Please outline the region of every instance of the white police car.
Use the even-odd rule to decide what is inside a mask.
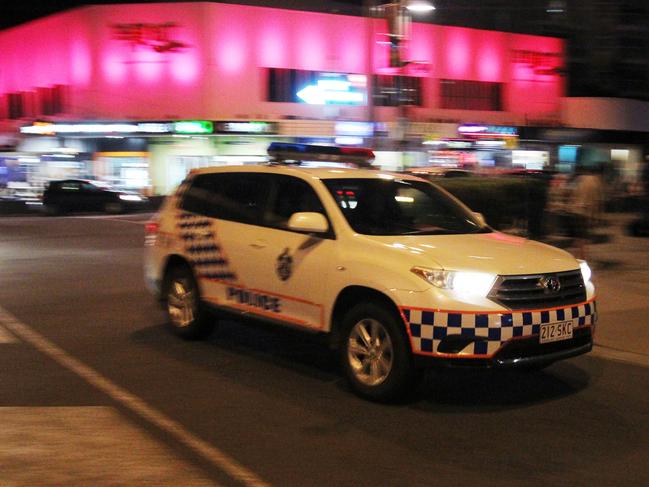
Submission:
[[[412,176],[339,166],[311,167],[305,161],[357,162],[368,166],[374,154],[368,150],[273,143],[268,152],[275,160],[267,165],[214,167],[192,171],[147,227],[145,262],[146,282],[166,306],[171,326],[183,338],[198,338],[210,332],[214,323],[212,308],[249,315],[271,322],[327,335],[340,352],[348,380],[357,393],[373,399],[393,398],[411,385],[421,367],[433,363],[457,365],[542,367],[555,361],[590,351],[596,318],[595,293],[587,264],[554,247],[494,231],[478,216],[437,186]]]

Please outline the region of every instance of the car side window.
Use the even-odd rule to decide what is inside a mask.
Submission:
[[[320,200],[315,191],[308,183],[301,179],[290,176],[278,175],[274,175],[275,186],[274,197],[265,218],[265,223],[270,226],[281,228],[287,228],[289,218],[293,213],[300,212],[315,212],[320,213],[326,216],[326,212]]]
[[[214,218],[253,224],[261,224],[262,219],[269,193],[270,181],[267,175],[255,173],[225,173],[221,174],[204,174],[195,177],[183,195],[181,206],[184,210]]]
[[[89,183],[82,183],[81,187],[84,192],[95,192],[99,190],[99,188]]]
[[[80,189],[80,185],[78,182],[74,181],[68,181],[61,183],[60,189],[63,191],[68,192],[78,192]]]

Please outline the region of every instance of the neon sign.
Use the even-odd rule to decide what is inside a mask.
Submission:
[[[113,39],[128,42],[134,50],[138,46],[146,47],[158,53],[175,52],[188,47],[189,45],[177,40],[172,40],[170,30],[178,25],[173,22],[167,22],[165,23],[155,24],[139,23],[115,24],[111,26],[113,31]]]
[[[548,75],[552,76],[562,73],[562,57],[560,53],[552,52],[546,52],[527,50],[512,50],[512,62],[518,64],[524,65],[530,68],[535,75]]]
[[[315,84],[308,85],[297,92],[297,98],[308,104],[322,105],[329,104],[335,104],[358,105],[365,104],[366,100],[366,91],[367,81],[365,75],[332,73],[319,73]]]
[[[180,134],[209,134],[213,132],[213,123],[210,121],[178,121],[173,124],[174,128],[174,132]]]
[[[259,134],[272,134],[277,132],[277,124],[273,122],[255,121],[229,121],[227,122],[217,122],[216,127],[216,131],[220,133]]]
[[[469,136],[474,136],[505,137],[518,137],[518,132],[517,127],[490,125],[484,125],[467,124],[458,126],[458,133]]]
[[[126,122],[104,123],[59,123],[35,122],[33,125],[21,127],[20,132],[24,134],[43,135],[68,134],[160,134],[171,133],[173,128],[172,124],[164,122],[148,122],[130,123]]]

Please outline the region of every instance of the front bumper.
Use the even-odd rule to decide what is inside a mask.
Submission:
[[[540,365],[588,352],[592,349],[592,337],[597,317],[595,300],[563,307],[542,310],[499,312],[470,312],[430,310],[418,308],[401,308],[413,353],[419,362],[428,361],[458,365],[501,367]],[[572,321],[573,335],[570,339],[542,344],[538,341],[542,324]]]
[[[540,344],[538,338],[534,336],[510,341],[503,345],[500,350],[490,357],[478,358],[464,358],[460,355],[453,356],[447,355],[415,355],[415,364],[420,367],[438,366],[451,367],[504,368],[527,368],[548,365],[554,362],[590,352],[593,346],[592,329],[591,325],[574,330],[573,339],[544,344]]]

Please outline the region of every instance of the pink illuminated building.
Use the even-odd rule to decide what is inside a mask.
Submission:
[[[565,82],[560,74],[563,64],[564,46],[561,39],[415,23],[405,52],[409,64],[403,68],[390,68],[386,20],[239,5],[198,2],[88,6],[54,15],[0,32],[0,120],[67,119],[81,120],[168,119],[230,119],[341,118],[365,121],[370,114],[378,120],[391,121],[397,116],[396,102],[389,102],[395,74],[409,77],[404,84],[409,90],[408,117],[414,121],[446,120],[475,121],[521,125],[530,120],[557,120]],[[303,88],[290,79],[305,79],[324,72],[364,75],[375,95],[372,113],[367,107],[367,92],[359,104],[330,105],[300,103],[286,90]]]
[[[190,169],[207,165],[264,160],[268,143],[272,139],[372,145],[379,165],[391,169],[430,163],[428,142],[461,136],[457,128],[463,123],[512,128],[535,124],[558,125],[565,91],[564,44],[560,39],[412,22],[408,38],[401,43],[401,66],[391,55],[387,20],[382,19],[210,2],[97,5],[78,8],[0,31],[0,132],[23,132],[17,150],[30,156],[11,163],[27,165],[23,172],[28,183],[41,189],[50,179],[78,176],[98,178],[132,189],[158,194],[169,192]],[[200,136],[177,133],[187,128],[173,121],[204,120]],[[478,162],[470,153],[455,163]],[[481,151],[487,163],[496,165],[497,159]],[[406,158],[399,155],[408,149],[412,153]]]

